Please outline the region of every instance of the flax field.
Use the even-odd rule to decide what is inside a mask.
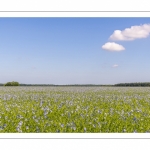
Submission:
[[[3,133],[136,133],[150,133],[150,87],[86,87],[64,86],[63,87],[57,86],[44,87],[40,86],[6,87],[1,86],[0,89],[0,132]]]

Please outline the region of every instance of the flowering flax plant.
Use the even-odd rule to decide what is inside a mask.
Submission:
[[[42,87],[0,87],[0,132],[3,133],[55,133],[63,133],[114,133],[149,133],[150,131],[150,88],[148,87],[105,87],[76,87],[78,86],[70,87],[57,87],[53,86],[49,87]]]

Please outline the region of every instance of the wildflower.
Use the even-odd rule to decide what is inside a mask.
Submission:
[[[20,126],[22,126],[23,122],[24,121],[21,121],[17,124]]]
[[[100,109],[99,111],[98,109],[98,113],[101,113]]]
[[[39,133],[40,131],[39,127],[36,126],[36,132]]]
[[[76,127],[73,127],[73,130],[76,130]]]
[[[0,130],[3,130],[3,126],[0,126]]]
[[[93,125],[94,129],[96,126],[94,123]]]
[[[4,124],[4,129],[7,125],[8,124]]]
[[[135,121],[137,121],[137,118],[135,117],[132,119]]]
[[[22,130],[18,127],[15,129],[20,133],[22,133]]]
[[[59,133],[61,131],[57,129],[56,132]]]
[[[123,132],[126,132],[126,129],[123,129]]]
[[[62,129],[64,126],[64,124],[61,124]]]
[[[23,123],[23,121],[20,121],[18,124],[17,128],[16,129],[17,131],[22,133],[21,127]]]
[[[133,133],[137,133],[136,129],[135,131],[134,129]]]

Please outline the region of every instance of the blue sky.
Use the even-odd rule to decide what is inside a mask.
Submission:
[[[150,29],[149,31],[150,18],[0,18],[0,57],[1,55],[0,64],[0,68],[1,72],[0,77],[0,83],[4,83],[10,81],[17,81],[21,83],[34,84],[112,84],[128,82],[150,82]],[[116,30],[120,30],[119,32],[115,32]]]

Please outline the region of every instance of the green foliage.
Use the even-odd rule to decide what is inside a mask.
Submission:
[[[150,88],[148,87],[81,87],[26,87],[12,87],[8,88],[4,87],[0,87],[0,132],[3,133],[34,133],[38,132],[43,133],[54,133],[58,132],[63,133],[106,133],[131,133],[136,132],[141,133],[150,132]]]
[[[137,86],[135,87],[141,86],[146,87],[150,87],[150,82],[140,82],[142,83],[138,82],[140,83],[121,83],[113,85],[115,86],[130,86],[132,87]]]
[[[19,86],[19,83],[14,81],[10,82],[8,82],[5,84],[3,85],[6,86]]]

